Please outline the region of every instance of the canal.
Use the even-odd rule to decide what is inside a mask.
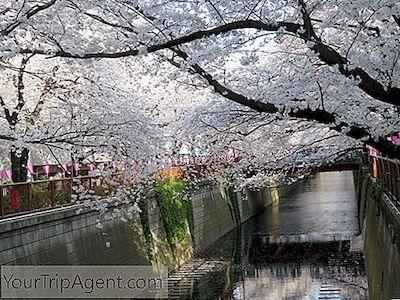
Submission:
[[[368,287],[358,219],[358,213],[352,172],[329,172],[316,174],[307,179],[296,183],[290,192],[276,201],[259,215],[243,224],[239,229],[229,233],[183,266],[171,275],[169,285],[171,299],[269,299],[273,300],[286,299],[368,299]]]

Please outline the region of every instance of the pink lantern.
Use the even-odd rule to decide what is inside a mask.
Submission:
[[[6,178],[10,180],[12,179],[12,171],[13,170],[9,169],[4,171],[5,173]]]
[[[62,171],[64,172],[68,172],[68,164],[64,163],[66,164],[62,164]]]
[[[30,175],[34,174],[34,168],[33,164],[28,164],[26,167],[27,170]]]
[[[76,172],[78,172],[80,168],[80,164],[76,162],[74,164],[73,162],[73,167]]]
[[[102,171],[104,170],[104,163],[99,163],[97,166],[98,169]]]
[[[90,163],[89,165],[88,163],[88,168],[90,172],[93,172],[94,168],[94,164]]]
[[[378,150],[373,147],[369,145],[366,145],[366,147],[369,151],[369,153],[375,155],[379,155],[380,153]]]
[[[44,165],[43,168],[44,173],[48,176],[50,172],[50,165]]]
[[[391,140],[394,145],[400,145],[400,136],[397,136],[393,135],[392,137],[391,135]]]

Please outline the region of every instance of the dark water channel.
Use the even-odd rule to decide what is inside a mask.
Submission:
[[[170,298],[183,299],[305,299],[368,299],[367,279],[360,238],[355,238],[359,233],[357,211],[352,172],[331,172],[317,174],[304,181],[296,183],[292,190],[270,206],[261,214],[243,224],[240,229],[225,236],[180,269],[174,276],[181,278],[187,276],[186,280],[182,280],[170,289]]]

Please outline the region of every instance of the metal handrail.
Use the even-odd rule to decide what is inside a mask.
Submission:
[[[377,180],[383,182],[387,191],[398,203],[400,200],[400,160],[395,159],[381,156],[374,154],[368,154],[367,162],[369,169],[371,175]]]
[[[96,180],[100,178],[105,178],[102,174],[90,175],[73,177],[57,178],[47,180],[43,180],[24,182],[0,184],[0,219],[6,217],[10,217],[36,211],[40,211],[73,204],[71,201],[74,193],[72,187],[75,181],[80,181],[83,185],[88,179],[88,187],[90,190],[93,186],[92,180]],[[45,190],[49,195],[45,206],[34,207],[35,201],[36,201],[34,191],[37,186],[43,187],[43,185],[47,185]],[[17,193],[18,203],[20,205],[25,204],[25,208],[16,210],[11,212],[7,212],[6,209],[11,209],[11,191]],[[67,194],[67,202],[57,203],[56,194],[57,191],[65,191]],[[5,191],[9,191],[8,196],[10,202],[7,208],[6,205],[5,196]],[[62,182],[63,188],[59,190],[56,189],[56,182]],[[22,199],[26,201],[21,201],[20,192],[24,192]],[[114,173],[110,176],[117,176],[122,173]],[[68,183],[68,187],[66,190],[64,183]]]

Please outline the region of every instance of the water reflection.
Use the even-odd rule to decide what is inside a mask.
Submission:
[[[295,188],[254,220],[251,229],[243,234],[251,234],[251,246],[249,250],[249,261],[244,270],[242,278],[234,287],[232,299],[367,299],[367,280],[364,265],[363,254],[359,252],[350,252],[350,240],[359,233],[357,214],[357,206],[354,191],[352,172],[333,172],[317,174],[309,179],[296,184]]]
[[[367,299],[367,282],[362,253],[350,251],[350,240],[359,233],[357,214],[357,206],[354,194],[352,172],[333,172],[320,174],[297,184],[290,194],[280,198],[277,193],[277,201],[257,217],[243,224],[239,230],[229,233],[195,258],[201,265],[208,262],[209,266],[218,265],[213,271],[203,272],[201,267],[192,269],[181,277],[189,279],[190,293],[183,297],[183,290],[172,289],[170,293],[178,298],[191,299],[351,299]]]
[[[243,279],[234,286],[233,293],[233,299],[367,299],[367,292],[366,275],[362,253],[350,251],[350,240],[323,242],[272,242],[256,236],[251,247],[250,264],[245,267]]]

